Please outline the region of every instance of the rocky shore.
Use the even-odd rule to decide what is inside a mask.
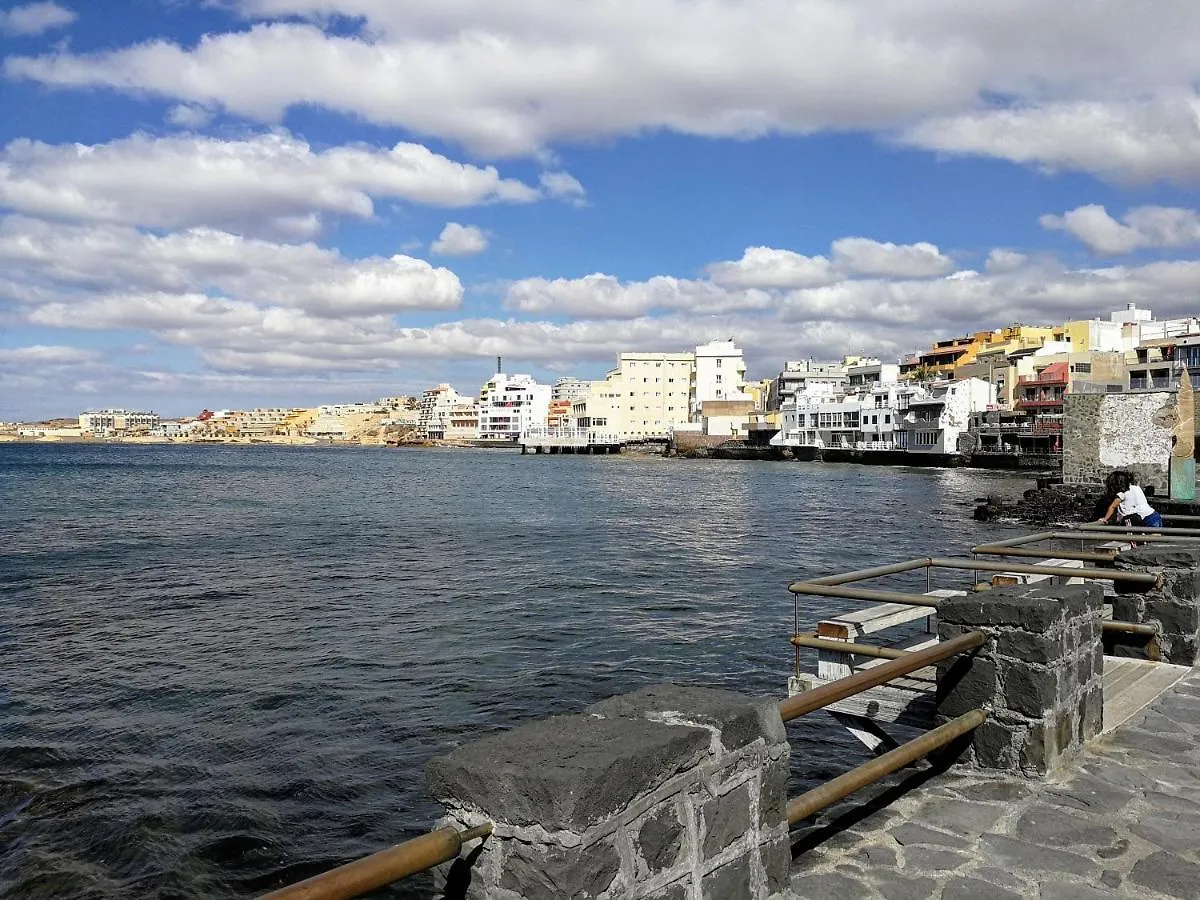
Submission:
[[[1099,486],[1081,486],[1059,484],[1039,486],[1026,490],[1019,499],[990,496],[978,499],[972,516],[978,521],[1011,520],[1034,526],[1043,526],[1092,521],[1102,516],[1107,508],[1107,499]]]

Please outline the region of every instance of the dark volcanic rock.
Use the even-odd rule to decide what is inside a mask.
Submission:
[[[1028,525],[1045,526],[1063,523],[1092,521],[1104,514],[1106,505],[1102,492],[1095,487],[1064,485],[1055,485],[1028,489],[1020,499],[1015,500],[998,497],[990,497],[978,499],[972,516],[979,521],[991,521],[997,519],[1014,519]]]

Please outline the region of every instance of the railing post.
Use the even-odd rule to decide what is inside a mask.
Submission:
[[[449,810],[441,825],[468,826],[485,819],[494,821],[492,835],[482,848],[441,869],[438,877],[450,895],[485,900],[558,900],[562,898],[637,898],[761,900],[784,893],[789,885],[790,853],[786,820],[788,747],[777,700],[748,698],[733,692],[665,685],[602,701],[583,714],[553,717],[460,748],[429,763],[430,790]]]
[[[1197,664],[1200,645],[1200,546],[1173,544],[1148,544],[1123,552],[1115,558],[1114,566],[1122,570],[1153,573],[1162,576],[1162,587],[1141,593],[1119,592],[1113,602],[1115,620],[1154,624],[1159,626],[1158,649],[1162,661],[1189,666]],[[1118,645],[1113,651],[1119,655],[1126,651]]]
[[[939,725],[980,706],[990,710],[990,719],[975,731],[963,762],[979,768],[1003,770],[1028,775],[1046,775],[1101,731],[1103,714],[1101,620],[1103,594],[1099,584],[1020,586],[946,598],[938,608],[940,639],[948,640],[968,631],[982,631],[987,639],[978,651],[945,661],[938,666],[937,717]]]

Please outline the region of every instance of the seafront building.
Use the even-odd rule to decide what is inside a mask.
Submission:
[[[462,441],[467,442],[479,440],[479,406],[473,398],[462,401],[451,408],[447,414],[446,427],[442,439],[449,441]]]
[[[417,425],[418,436],[429,439],[443,439],[448,428],[450,411],[465,400],[451,385],[443,383],[424,391],[419,402]]]
[[[524,374],[508,375],[498,371],[480,390],[478,420],[479,440],[491,442],[517,442],[522,434],[533,428],[546,428],[552,386],[536,382],[531,376]]]
[[[79,428],[82,434],[90,434],[98,436],[118,435],[139,432],[148,432],[160,424],[160,416],[152,412],[140,412],[121,409],[106,409],[82,413],[79,417]]]
[[[766,410],[780,410],[785,402],[794,398],[797,394],[826,388],[836,391],[847,384],[846,368],[842,363],[828,362],[817,362],[813,360],[785,361],[783,370],[773,379],[768,391],[766,403]]]

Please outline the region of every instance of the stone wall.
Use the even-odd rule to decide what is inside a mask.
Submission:
[[[1152,591],[1137,593],[1119,591],[1113,602],[1113,620],[1154,624],[1158,626],[1157,654],[1163,661],[1183,665],[1196,665],[1200,643],[1200,546],[1169,544],[1147,544],[1139,548],[1121,553],[1114,562],[1117,569],[1154,573],[1162,576],[1162,586]],[[1121,653],[1123,648],[1116,647],[1114,652]]]
[[[945,640],[976,629],[986,634],[985,644],[977,651],[944,661],[938,666],[937,715],[939,725],[979,707],[990,708],[990,718],[974,732],[963,763],[983,769],[997,769],[1027,775],[1044,775],[1054,770],[1088,739],[1100,733],[1103,717],[1101,615],[1103,596],[1099,584],[1082,585],[1020,586],[943,599],[938,610],[940,639]]]
[[[1169,469],[1175,431],[1181,420],[1176,393],[1164,391],[1105,395],[1076,394],[1066,396],[1064,404],[1063,473],[1067,480],[1102,482],[1107,474],[1116,469],[1125,469],[1136,473],[1143,484],[1153,485],[1159,493],[1165,494],[1169,483]]]
[[[763,900],[787,890],[790,862],[786,808],[788,745],[776,700],[747,698],[730,692],[666,685],[600,702],[583,714],[554,717],[467,745],[429,763],[430,790],[449,812],[439,826],[467,827],[493,820],[494,833],[480,848],[439,870],[438,879],[447,897],[529,900],[652,898],[667,900]]]

